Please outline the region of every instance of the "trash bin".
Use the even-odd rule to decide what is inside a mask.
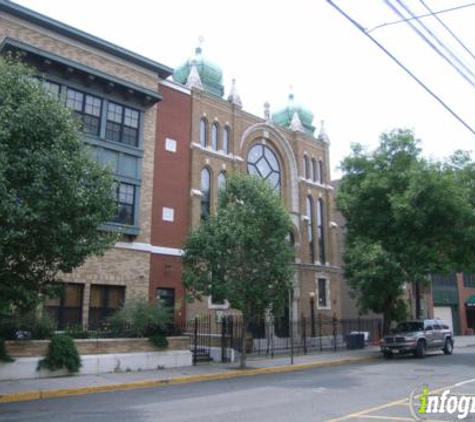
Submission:
[[[363,333],[351,333],[346,335],[346,340],[347,350],[350,350],[363,349],[365,344],[365,337]]]

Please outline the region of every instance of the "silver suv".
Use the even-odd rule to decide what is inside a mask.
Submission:
[[[454,343],[452,331],[448,327],[445,322],[439,319],[426,319],[424,320],[416,320],[400,322],[394,330],[392,330],[392,334],[383,338],[380,343],[382,352],[385,358],[390,359],[396,354],[403,354],[412,353],[419,358],[424,358],[427,351],[432,350],[440,349],[447,355],[451,355],[453,351]]]

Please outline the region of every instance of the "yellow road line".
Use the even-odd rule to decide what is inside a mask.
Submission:
[[[65,389],[45,390],[30,392],[24,392],[0,395],[0,404],[3,403],[34,400],[39,399],[77,395],[128,390],[146,388],[159,387],[178,384],[217,380],[223,380],[246,376],[252,376],[264,374],[272,374],[299,371],[308,369],[334,367],[354,363],[360,363],[380,359],[374,355],[369,357],[351,357],[326,361],[302,363],[293,365],[289,365],[239,370],[233,370],[217,373],[186,376],[160,380],[133,381],[124,383],[99,386],[82,387]]]
[[[414,419],[410,418],[402,417],[382,416],[384,415],[379,416],[369,415],[363,415],[356,417],[359,418],[371,419],[380,420],[399,421],[407,421],[414,422]]]

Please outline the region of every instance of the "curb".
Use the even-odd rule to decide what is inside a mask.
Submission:
[[[324,362],[314,362],[291,365],[263,368],[239,370],[235,370],[213,374],[185,376],[161,380],[134,381],[126,383],[122,383],[99,386],[71,388],[67,389],[43,390],[30,392],[6,394],[0,396],[0,403],[6,403],[36,400],[75,395],[81,395],[98,393],[157,387],[188,383],[227,379],[264,374],[291,372],[315,368],[324,368],[344,365],[352,363],[356,363],[377,360],[380,356],[370,356],[372,357],[350,358]]]

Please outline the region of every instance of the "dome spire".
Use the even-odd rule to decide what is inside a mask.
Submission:
[[[294,113],[290,124],[289,129],[293,131],[304,132],[305,132],[305,130],[301,121],[299,115],[297,111],[294,111]]]
[[[236,79],[232,78],[232,85],[227,100],[238,107],[238,108],[242,108],[242,102],[236,88]]]
[[[186,86],[191,89],[192,88],[197,88],[202,90],[203,88],[200,76],[196,66],[196,62],[192,62],[192,65],[186,82]]]
[[[321,126],[318,138],[320,140],[327,143],[330,143],[330,140],[327,134],[325,127],[325,121],[323,120],[321,120]]]

